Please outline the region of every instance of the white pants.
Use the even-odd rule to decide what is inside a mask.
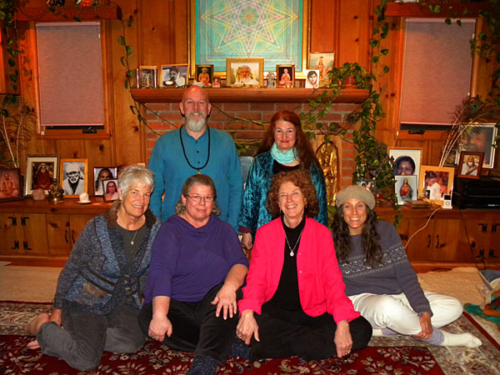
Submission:
[[[379,295],[367,293],[361,294],[349,297],[353,303],[355,310],[361,313],[362,316],[368,320],[374,329],[388,328],[402,335],[414,335],[422,331],[418,314],[412,309],[408,300],[404,294],[394,295]],[[428,292],[424,292],[426,297],[429,301],[432,312],[431,322],[433,327],[439,328],[453,322],[461,316],[463,309],[460,301],[454,297]]]

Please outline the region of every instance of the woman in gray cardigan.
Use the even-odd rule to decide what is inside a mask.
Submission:
[[[141,349],[145,338],[138,324],[137,317],[149,266],[153,242],[161,223],[148,208],[151,194],[154,188],[153,173],[144,167],[133,165],[124,169],[119,179],[119,201],[115,202],[105,213],[90,220],[81,233],[59,278],[52,313],[40,315],[26,326],[26,334],[36,335],[36,340],[28,344],[29,349],[41,349],[43,353],[63,359],[72,367],[81,370],[88,370],[97,367],[101,359],[103,351],[110,351],[118,353],[131,353]]]

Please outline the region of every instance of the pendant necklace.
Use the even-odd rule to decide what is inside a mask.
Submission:
[[[130,243],[132,245],[136,244],[135,243],[135,239],[137,234],[140,229],[140,228],[136,230],[134,235]]]
[[[208,146],[207,159],[205,163],[202,167],[198,168],[194,167],[190,162],[187,156],[182,137],[182,128],[180,129],[179,134],[181,144],[184,156],[186,161],[191,168],[197,170],[197,174],[201,174],[201,172],[200,171],[206,167],[209,161],[210,157],[210,146],[211,140],[210,133],[210,129],[207,125],[208,139]]]
[[[291,251],[290,250],[290,255],[292,258],[295,254],[295,251],[300,241],[301,235],[302,235],[302,231],[301,231],[299,236],[293,248],[291,247],[286,234],[286,231],[285,234],[286,241],[288,246]]]

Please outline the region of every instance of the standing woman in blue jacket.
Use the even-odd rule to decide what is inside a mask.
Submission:
[[[277,113],[272,117],[270,125],[265,135],[256,157],[250,169],[244,194],[243,202],[239,217],[239,229],[243,234],[242,243],[249,251],[253,245],[253,236],[259,227],[275,218],[267,211],[266,204],[267,194],[270,187],[272,177],[277,173],[299,169],[308,171],[315,187],[319,203],[319,213],[314,219],[324,225],[328,223],[326,188],[323,174],[315,154],[302,129],[299,116],[293,112],[284,110]]]
[[[72,367],[81,370],[91,370],[99,365],[104,350],[119,353],[134,353],[142,347],[145,337],[138,324],[138,315],[150,262],[153,242],[162,222],[148,209],[151,193],[154,188],[153,173],[144,167],[135,165],[124,168],[118,180],[118,189],[119,199],[104,213],[91,219],[80,234],[59,277],[52,314],[41,314],[26,326],[25,334],[36,335],[36,340],[29,343],[27,348],[34,349],[41,348],[43,353],[62,359]]]

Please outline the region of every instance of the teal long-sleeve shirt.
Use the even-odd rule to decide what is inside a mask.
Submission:
[[[155,144],[148,167],[154,173],[155,183],[155,188],[151,198],[150,206],[153,212],[164,222],[174,213],[176,204],[180,198],[182,187],[187,178],[197,173],[197,169],[192,168],[189,163],[196,168],[201,168],[209,158],[206,167],[200,170],[201,173],[210,176],[214,182],[217,192],[217,202],[221,210],[220,218],[238,230],[237,222],[242,200],[243,186],[240,163],[233,140],[228,133],[210,127],[210,155],[208,155],[209,132],[207,131],[197,140],[190,136],[183,126],[179,129],[163,134]],[[186,156],[185,158],[180,139],[180,131],[182,136]],[[163,193],[165,193],[163,201],[161,200]]]

